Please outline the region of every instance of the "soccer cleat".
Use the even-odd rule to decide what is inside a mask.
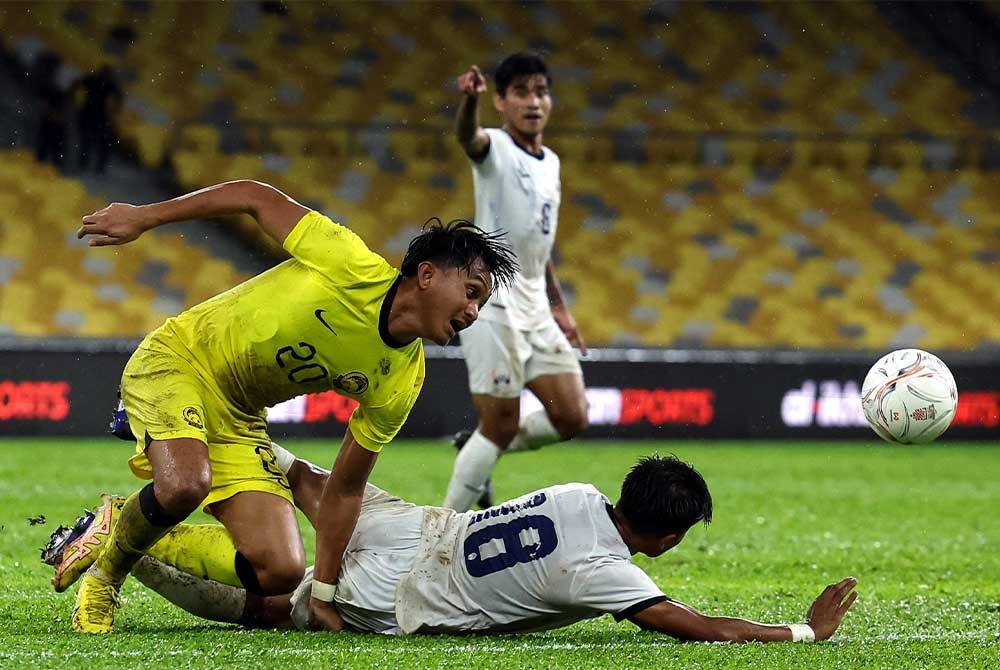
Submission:
[[[103,581],[94,575],[88,573],[83,576],[76,598],[71,621],[73,630],[79,633],[94,634],[101,634],[110,633],[113,626],[115,609],[120,606],[120,587]]]
[[[477,501],[477,504],[482,510],[493,506],[493,491],[492,478],[486,480],[482,494]],[[453,442],[456,450],[460,451],[473,434],[473,431],[467,430],[461,430],[454,435]]]
[[[42,560],[56,568],[52,582],[55,592],[62,592],[78,580],[83,573],[95,562],[105,541],[110,536],[126,498],[121,496],[102,494],[103,504],[93,512],[87,511],[77,520],[72,528],[60,527],[53,533],[47,545],[42,551]]]
[[[55,567],[61,560],[63,552],[67,544],[74,541],[82,535],[91,524],[96,515],[93,511],[85,509],[83,514],[77,518],[72,526],[59,526],[50,536],[48,543],[42,548],[40,557],[43,563]]]

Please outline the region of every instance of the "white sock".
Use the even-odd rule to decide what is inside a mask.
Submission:
[[[544,410],[538,410],[521,418],[518,433],[504,451],[504,453],[511,453],[519,451],[534,450],[563,440],[550,421]]]
[[[287,474],[294,463],[296,459],[295,455],[290,452],[276,443],[271,442],[271,446],[276,458],[276,463],[281,470],[286,474]]]
[[[453,473],[443,506],[461,512],[469,510],[482,494],[494,468],[500,453],[499,447],[476,430],[459,452],[454,465]]]
[[[131,573],[137,580],[175,605],[200,618],[219,622],[236,623],[241,622],[246,602],[246,590],[188,574],[144,555],[133,568]]]

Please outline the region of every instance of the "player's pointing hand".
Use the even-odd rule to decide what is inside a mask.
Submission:
[[[121,245],[136,239],[150,227],[141,213],[141,208],[136,206],[122,203],[113,203],[106,207],[82,218],[82,225],[77,232],[78,239],[82,239],[87,236],[92,236],[89,241],[89,246]]]
[[[486,80],[477,66],[473,65],[464,73],[457,78],[457,83],[459,91],[467,96],[476,97],[487,92],[487,85]]]

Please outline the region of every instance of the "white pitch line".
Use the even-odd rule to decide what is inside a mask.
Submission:
[[[503,645],[492,642],[484,644],[466,644],[447,647],[447,653],[505,653],[513,651],[552,651],[637,650],[647,648],[676,647],[678,643],[670,640],[641,643],[631,642],[589,643],[559,642],[535,644],[528,638],[521,640],[508,637]],[[132,658],[154,656],[189,656],[192,650],[158,650],[98,651],[37,652],[29,650],[9,652],[0,651],[0,660],[36,659],[41,658],[77,659],[99,659],[111,657]],[[892,634],[860,637],[850,636],[836,636],[829,641],[833,643],[898,642],[921,641],[971,641],[1000,642],[1000,632],[995,631],[973,631],[920,634]],[[269,654],[276,656],[294,657],[324,655],[327,650],[311,648],[305,649],[288,648],[284,649],[270,649]],[[434,650],[402,644],[398,647],[377,649],[378,653],[387,655],[424,652]],[[372,653],[372,647],[367,645],[353,645],[345,648],[329,648],[329,653]],[[237,656],[257,657],[260,650],[248,648],[227,649],[220,654],[228,657]]]

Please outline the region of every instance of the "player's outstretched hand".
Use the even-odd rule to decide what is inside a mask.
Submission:
[[[331,603],[321,601],[311,598],[309,603],[310,611],[310,625],[312,630],[321,631],[329,631],[338,632],[344,629],[343,620],[335,606]]]
[[[464,73],[457,78],[457,83],[459,92],[472,97],[477,97],[487,92],[487,85],[486,80],[477,66],[473,65]]]
[[[807,621],[814,631],[816,640],[825,640],[831,637],[839,626],[844,616],[857,599],[858,594],[854,589],[857,584],[857,578],[849,577],[837,583],[829,585],[813,603],[808,612]]]
[[[140,207],[122,203],[112,203],[106,207],[82,218],[82,227],[77,232],[78,239],[82,239],[86,236],[90,236],[89,246],[122,245],[134,240],[151,227],[149,223],[143,215]]]

